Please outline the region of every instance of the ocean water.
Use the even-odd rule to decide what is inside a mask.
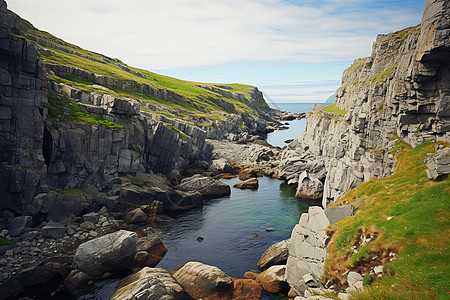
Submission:
[[[274,146],[283,147],[287,145],[286,141],[300,136],[303,134],[306,122],[306,119],[300,119],[302,120],[284,121],[287,125],[290,128],[286,130],[276,131],[267,135],[266,141],[270,144]],[[314,103],[279,103],[275,104],[271,103],[270,107],[284,111],[292,113],[302,113],[307,112],[312,110]],[[318,104],[323,104],[322,102]]]

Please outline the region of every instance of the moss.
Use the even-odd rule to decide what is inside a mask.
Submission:
[[[347,111],[343,109],[339,109],[336,104],[337,103],[331,103],[333,104],[329,105],[321,110],[320,112],[323,113],[329,113],[334,114],[339,116],[343,116],[346,115]]]
[[[9,245],[13,246],[14,248],[16,245],[16,244],[9,240],[5,238],[1,237],[0,238],[0,246]]]
[[[90,196],[91,194],[87,192],[80,189],[68,189],[66,190],[60,191],[59,194],[64,195],[84,196]]]
[[[398,65],[395,65],[390,67],[383,71],[373,76],[366,81],[373,85],[375,85],[374,84],[382,82],[389,78],[393,72],[397,69]]]

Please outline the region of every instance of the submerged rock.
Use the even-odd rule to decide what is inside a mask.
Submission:
[[[242,189],[246,189],[257,190],[259,186],[259,183],[257,178],[251,178],[244,181],[234,184],[233,187]]]

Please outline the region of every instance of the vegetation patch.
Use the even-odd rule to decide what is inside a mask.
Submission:
[[[9,245],[10,245],[14,247],[16,246],[15,243],[14,243],[11,241],[5,238],[1,237],[0,238],[0,246]]]
[[[342,116],[346,115],[347,111],[343,109],[339,109],[336,104],[335,102],[334,102],[321,110],[320,113],[327,113],[334,114],[338,116]]]
[[[368,82],[373,85],[387,80],[396,69],[397,69],[398,65],[395,65],[390,67],[384,71],[372,76],[372,77],[368,79]]]
[[[91,194],[87,192],[80,189],[68,189],[66,190],[60,191],[59,194],[64,195],[82,196],[90,196]]]
[[[340,198],[335,205],[350,203],[357,209],[355,216],[342,220],[328,230],[332,236],[328,248],[328,254],[325,270],[326,278],[337,284],[345,284],[341,275],[347,270],[353,270],[365,275],[376,265],[384,265],[384,274],[381,280],[373,275],[373,284],[368,286],[361,292],[353,294],[358,299],[422,299],[426,298],[443,299],[448,296],[450,289],[448,278],[450,271],[450,256],[448,250],[450,246],[450,177],[439,181],[432,181],[427,178],[425,161],[427,154],[435,152],[435,143],[426,142],[414,148],[407,145],[396,155],[397,162],[393,176],[378,179],[373,178]],[[449,147],[448,143],[437,143]],[[370,279],[364,279],[367,284]]]

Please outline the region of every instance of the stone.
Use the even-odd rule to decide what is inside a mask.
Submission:
[[[22,234],[26,227],[31,227],[32,225],[32,217],[30,216],[21,216],[13,219],[8,222],[8,227],[9,235],[12,237],[16,237]]]
[[[249,168],[243,170],[238,174],[238,178],[243,181],[245,181],[251,178],[254,178],[262,176],[262,174],[260,170],[255,168]]]
[[[260,274],[257,275],[256,281],[262,285],[263,289],[270,293],[274,294],[288,292],[289,286],[285,280],[285,274],[286,266],[275,265],[269,268]]]
[[[52,237],[52,238],[56,237],[60,237],[64,235],[66,233],[67,229],[65,226],[57,222],[51,221],[49,221],[42,229],[42,236],[45,237]]]
[[[80,224],[81,229],[82,228],[88,230],[95,230],[96,228],[94,224],[90,221],[85,221]]]
[[[83,215],[83,220],[85,221],[89,221],[93,223],[94,224],[98,223],[100,215],[99,214],[94,212],[91,212]]]
[[[376,266],[375,268],[374,266],[374,270],[373,268],[375,274],[379,274],[383,273],[383,266]]]
[[[350,286],[354,285],[359,281],[363,281],[363,279],[362,275],[356,272],[352,271],[350,271],[347,276],[347,282]]]
[[[350,203],[346,205],[337,206],[326,208],[325,210],[325,214],[330,222],[334,224],[343,219],[349,216],[352,216],[353,212],[353,207]]]
[[[221,197],[230,195],[231,191],[230,187],[226,184],[212,178],[208,177],[198,174],[184,179],[180,183],[179,187],[181,190],[191,192],[198,192],[204,197],[210,197],[212,198],[217,197]]]
[[[149,222],[150,219],[149,218],[140,208],[137,208],[133,210],[129,212],[128,212],[124,219],[124,221],[128,224],[134,224],[145,223]]]
[[[233,168],[231,164],[226,159],[222,158],[221,159],[215,160],[212,161],[212,166],[211,164],[210,169],[212,172],[219,173],[229,173],[233,172]]]
[[[120,230],[91,240],[81,244],[77,249],[74,256],[72,264],[74,269],[85,273],[92,278],[101,277],[105,272],[116,273],[131,268],[136,251],[138,237],[136,233],[124,230]]]
[[[129,276],[122,280],[117,286],[110,300],[142,299],[165,299],[182,300],[189,299],[189,297],[180,284],[171,276],[169,272],[161,268],[153,268],[146,267],[139,271]]]
[[[206,300],[211,299],[232,299],[234,286],[233,281],[231,278],[218,268],[198,262],[188,262],[173,274],[173,276],[176,280],[192,298]]]
[[[89,275],[84,272],[77,270],[72,270],[69,274],[65,279],[64,282],[66,286],[70,289],[74,289],[79,288],[88,284],[91,280],[95,279],[94,277]]]
[[[148,234],[147,236],[139,238],[136,247],[136,254],[133,261],[133,267],[146,267],[144,266],[152,267],[156,266],[162,259],[167,251],[163,243],[158,234]],[[142,253],[145,252],[146,254]]]
[[[244,181],[242,181],[233,185],[233,187],[242,189],[246,189],[257,190],[259,186],[258,179],[256,178],[251,178]]]
[[[427,159],[427,175],[429,179],[436,180],[441,177],[445,175],[450,174],[450,147],[445,147],[447,148],[437,150],[433,156]]]
[[[261,299],[263,293],[263,289],[261,285],[255,280],[249,279],[233,279],[234,286],[232,299],[235,300],[256,300]]]
[[[262,255],[260,259],[257,264],[257,265],[260,270],[264,270],[274,265],[282,265],[286,264],[287,260],[289,254],[288,249],[289,240],[283,240],[269,247]]]
[[[318,199],[322,198],[323,192],[323,186],[322,182],[318,179],[310,176],[309,175],[307,171],[303,171],[299,177],[297,190],[296,193],[295,197],[299,198],[310,199]]]

